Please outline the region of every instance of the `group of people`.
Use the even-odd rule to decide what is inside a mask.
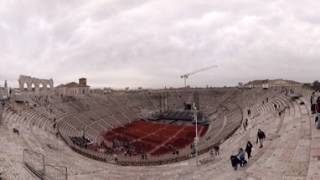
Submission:
[[[317,129],[320,129],[320,90],[316,91],[314,91],[311,96],[310,100],[311,106],[311,110],[312,114],[316,115],[315,116],[315,124]]]
[[[243,148],[240,148],[237,155],[231,155],[230,160],[231,160],[231,164],[235,171],[236,170],[237,170],[239,165],[241,166],[239,167],[244,167],[247,163],[246,156],[246,152],[247,154],[248,159],[250,159],[252,157],[251,154],[253,146],[251,142],[249,141],[248,140],[246,147],[244,151]]]
[[[247,155],[248,160],[253,157],[252,156],[251,153],[252,153],[253,145],[249,140],[246,145],[245,149],[241,148],[239,149],[238,154],[234,155],[231,155],[230,159],[232,167],[235,169],[233,170],[237,170],[240,164],[240,167],[244,167],[247,163],[248,162],[246,159],[246,153]],[[258,129],[257,135],[257,139],[256,144],[260,143],[259,144],[259,148],[261,148],[263,147],[263,143],[266,137],[265,133],[260,129]]]

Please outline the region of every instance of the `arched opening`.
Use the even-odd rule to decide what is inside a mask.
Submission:
[[[28,90],[28,86],[27,83],[24,83],[23,86],[24,91],[27,91]]]
[[[46,86],[49,90],[51,88],[50,84],[47,84]]]
[[[42,90],[43,90],[44,87],[42,83],[39,84],[39,89]]]
[[[33,83],[32,82],[31,87],[32,91],[35,91],[35,84]]]

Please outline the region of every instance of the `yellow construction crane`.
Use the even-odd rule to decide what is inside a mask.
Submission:
[[[218,67],[217,65],[214,65],[200,69],[194,71],[180,76],[180,78],[183,78],[184,80],[184,84],[186,88],[187,86],[187,80],[189,77],[190,76],[195,74],[201,72],[214,68]]]

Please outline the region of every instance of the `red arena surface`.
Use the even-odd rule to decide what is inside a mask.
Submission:
[[[128,144],[134,149],[134,153],[131,155],[135,155],[147,153],[153,155],[161,155],[175,152],[178,150],[184,148],[193,143],[195,136],[195,125],[186,125],[164,124],[156,123],[148,121],[142,120],[138,120],[121,127],[116,128],[103,134],[104,139],[104,143],[109,146],[112,146],[113,142],[116,141]],[[198,132],[200,137],[206,133],[208,127],[206,126],[198,125]],[[121,151],[117,153],[121,153]]]

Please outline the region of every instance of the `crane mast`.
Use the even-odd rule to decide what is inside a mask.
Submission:
[[[187,87],[187,80],[189,77],[190,76],[191,76],[200,72],[201,72],[214,68],[218,67],[217,65],[214,65],[210,66],[196,70],[194,71],[180,76],[180,78],[184,79],[184,86]]]

